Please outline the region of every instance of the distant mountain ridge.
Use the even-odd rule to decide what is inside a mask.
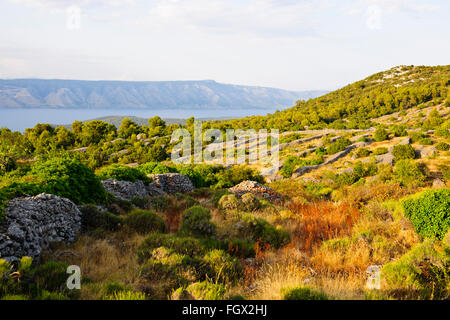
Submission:
[[[24,79],[0,79],[0,108],[75,108],[98,109],[108,108],[117,109],[131,108],[140,109],[165,108],[169,109],[184,108],[263,108],[286,107],[294,105],[297,100],[313,98],[328,92],[326,91],[291,91],[273,88],[224,84],[212,80],[192,81],[164,81],[160,82],[148,81],[137,82],[125,81],[100,81],[66,80]]]

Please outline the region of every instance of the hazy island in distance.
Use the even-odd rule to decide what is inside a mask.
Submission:
[[[250,108],[263,108],[286,107],[294,105],[296,100],[314,98],[326,93],[327,91],[314,90],[310,91],[291,91],[273,88],[224,84],[212,80],[192,81],[146,81],[142,82],[126,81],[99,81],[65,80],[23,79],[2,79],[0,83],[0,108],[22,108],[103,109],[107,108],[118,109],[131,108],[138,109],[161,108],[231,108],[235,109]]]

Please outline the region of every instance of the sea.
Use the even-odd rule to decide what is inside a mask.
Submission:
[[[65,125],[70,124],[77,120],[84,121],[109,116],[133,116],[143,118],[149,118],[157,115],[164,119],[186,119],[193,116],[197,119],[211,120],[212,119],[232,119],[255,115],[264,115],[275,112],[276,108],[271,109],[267,108],[253,109],[206,109],[142,109],[45,109],[0,109],[0,128],[6,127],[13,131],[18,131],[22,132],[27,128],[33,127],[38,123],[46,123],[54,125]]]

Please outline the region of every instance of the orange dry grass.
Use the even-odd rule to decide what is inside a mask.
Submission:
[[[294,240],[299,248],[311,252],[312,249],[323,241],[333,238],[340,237],[350,234],[354,223],[359,219],[360,215],[359,211],[348,203],[335,204],[328,202],[322,202],[303,204],[296,202],[292,202],[289,206],[289,210],[296,215],[296,223],[292,231],[294,235]]]

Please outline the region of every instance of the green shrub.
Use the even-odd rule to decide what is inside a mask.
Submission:
[[[369,156],[371,153],[371,151],[366,148],[359,148],[355,154],[356,157],[359,158],[363,158]]]
[[[80,208],[82,215],[82,223],[83,229],[87,231],[92,230],[99,228],[110,231],[118,231],[119,227],[123,220],[120,216],[113,214],[107,211],[101,213],[95,206],[91,205],[87,205]]]
[[[275,227],[264,219],[256,218],[252,215],[248,214],[242,217],[243,221],[245,224],[243,232],[251,236],[252,240],[257,241],[261,241],[270,245],[275,248],[278,248],[289,243],[290,239],[289,234],[285,230],[280,227]]]
[[[196,300],[223,300],[226,292],[225,286],[221,284],[215,284],[208,281],[201,282],[197,282],[190,285],[185,290]]]
[[[214,249],[206,254],[203,259],[210,267],[213,273],[210,278],[217,281],[221,281],[225,283],[229,281],[234,281],[238,279],[242,274],[242,270],[237,259],[231,256],[222,250]]]
[[[165,224],[163,219],[156,214],[155,212],[147,210],[135,209],[124,218],[124,224],[131,228],[133,230],[140,234],[164,232],[165,228]]]
[[[436,144],[436,149],[440,151],[446,151],[450,149],[450,145],[444,142],[438,142],[440,143]]]
[[[281,170],[281,174],[285,177],[287,178],[291,177],[294,172],[294,171],[297,166],[301,167],[305,166],[316,165],[323,163],[323,158],[322,156],[318,156],[308,159],[302,159],[298,157],[293,156],[289,156],[285,161]]]
[[[404,210],[405,215],[412,223],[416,232],[422,236],[437,239],[442,239],[447,232],[450,226],[450,189],[444,188],[437,190],[428,190],[413,198],[402,201],[402,205]]]
[[[283,298],[283,300],[328,300],[328,298],[325,294],[308,287],[296,287],[298,288],[288,289],[282,289],[281,291]]]
[[[221,210],[226,210],[224,211],[233,210],[237,210],[241,205],[241,203],[237,197],[233,194],[224,194],[220,199],[218,205]]]
[[[112,179],[123,181],[127,181],[134,182],[139,179],[145,183],[149,183],[151,181],[144,173],[137,169],[127,166],[117,164],[113,164],[109,166],[101,169],[97,171],[97,175],[101,180]]]
[[[394,156],[396,161],[406,159],[413,159],[416,157],[415,150],[411,145],[407,144],[403,145],[398,145],[394,146],[392,153]]]
[[[379,142],[387,140],[389,138],[389,134],[386,130],[381,127],[378,127],[374,133],[374,137],[373,135],[375,141]]]
[[[397,137],[407,136],[406,126],[404,125],[394,125],[392,128],[392,132],[396,138]]]
[[[411,131],[408,135],[410,138],[412,143],[416,143],[420,140],[427,137],[428,136],[421,132],[417,132]]]
[[[261,203],[257,197],[252,193],[246,193],[241,196],[241,200],[245,210],[248,211],[254,211],[260,208],[261,207]]]
[[[408,159],[404,160],[400,160],[395,164],[394,173],[396,180],[405,186],[420,186],[423,182],[425,180],[425,176],[419,165],[411,160]]]
[[[363,136],[359,138],[355,141],[358,142],[368,142],[369,140],[370,139],[366,136]]]
[[[385,147],[380,147],[376,148],[373,152],[374,155],[380,155],[388,153],[388,149]]]
[[[194,206],[184,211],[181,218],[181,223],[179,231],[180,234],[185,235],[201,237],[206,237],[214,235],[216,231],[216,226],[210,221],[211,215],[209,210],[200,206]]]
[[[184,175],[190,179],[190,180],[196,188],[200,187],[203,185],[203,181],[202,177],[198,172],[191,168],[187,167],[181,167],[183,168],[179,168],[178,171],[179,173]]]
[[[151,257],[153,250],[160,247],[164,247],[172,250],[177,253],[190,256],[194,256],[202,254],[206,252],[205,248],[198,239],[190,237],[179,237],[174,235],[162,234],[149,234],[144,240],[140,246],[138,253],[139,261],[141,262],[146,260]]]
[[[0,176],[4,175],[5,173],[10,172],[16,169],[18,167],[14,158],[8,155],[0,153]]]
[[[433,140],[427,137],[423,137],[425,138],[421,138],[418,142],[419,144],[424,145],[432,145],[434,144]]]
[[[84,203],[100,203],[106,201],[106,192],[99,180],[95,175],[94,172],[84,165],[76,158],[61,157],[59,158],[53,158],[46,161],[37,163],[32,169],[31,173],[41,181],[40,186],[41,192],[45,192],[67,198],[79,204]]]
[[[327,154],[330,155],[331,155],[344,150],[346,147],[352,144],[350,140],[346,138],[341,138],[337,140],[329,145],[327,149]]]
[[[445,181],[449,181],[450,179],[450,166],[446,165],[439,165],[439,168],[442,174]]]
[[[387,290],[393,293],[395,298],[410,299],[446,299],[448,296],[448,284],[450,280],[448,252],[446,256],[435,248],[438,244],[433,240],[428,239],[421,243],[416,245],[406,254],[396,261],[386,264],[382,269],[381,275],[386,283]]]
[[[255,170],[251,168],[244,166],[234,166],[229,169],[220,172],[216,174],[217,179],[217,183],[213,186],[218,189],[229,188],[235,186],[243,181],[248,180],[256,181],[260,183],[264,183],[264,178]]]

